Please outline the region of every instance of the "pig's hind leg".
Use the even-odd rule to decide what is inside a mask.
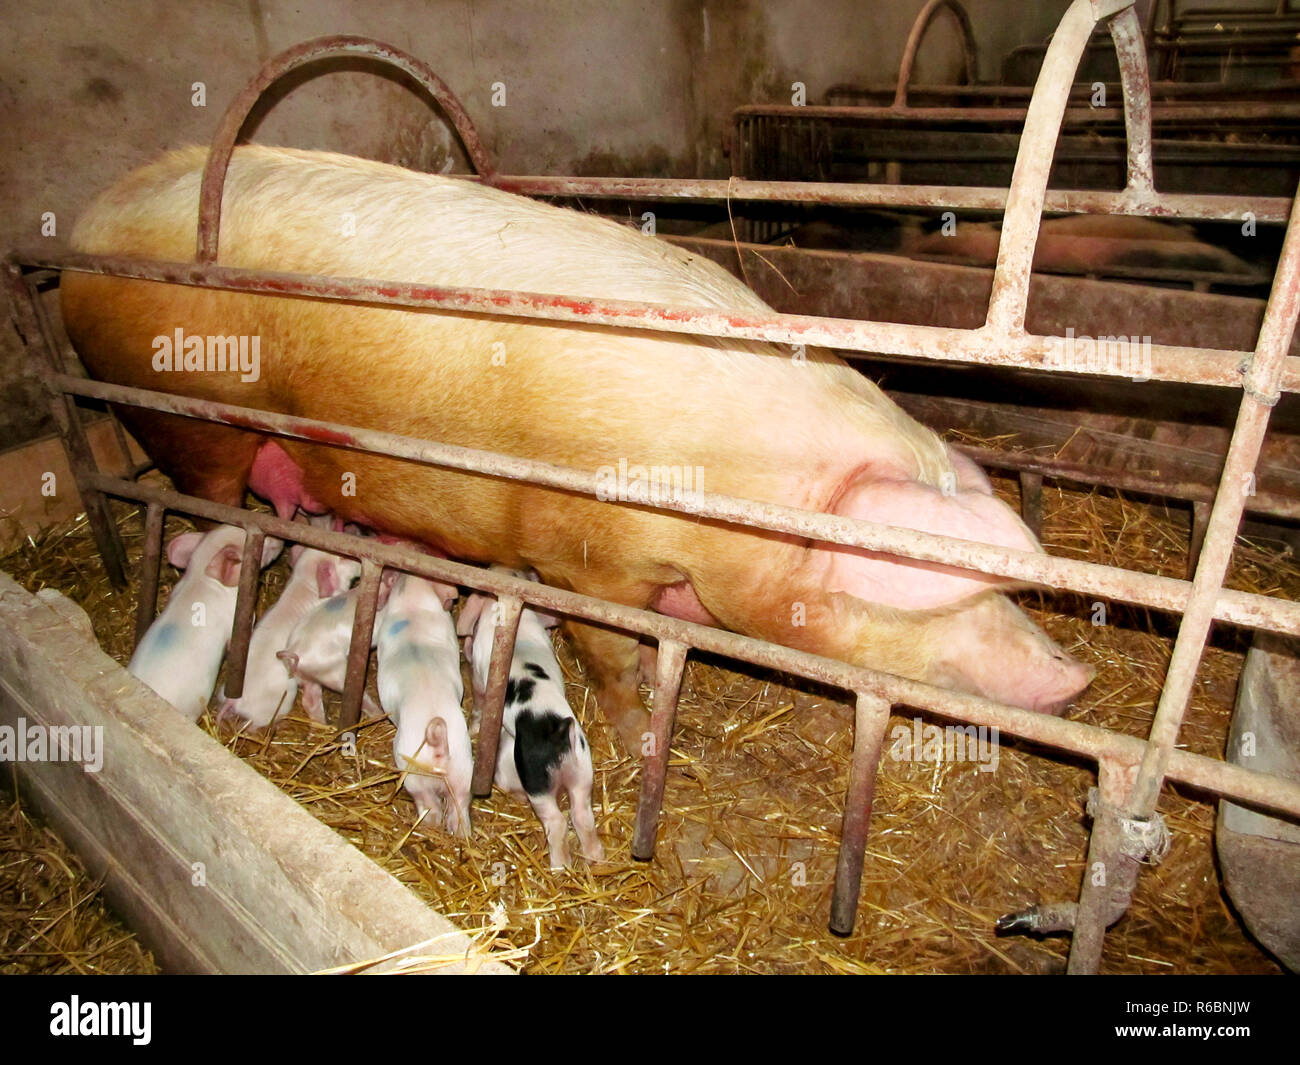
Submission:
[[[569,621],[567,628],[591,684],[597,703],[609,724],[616,730],[625,750],[632,755],[638,753],[650,728],[650,716],[643,703],[639,691],[640,644],[636,638],[615,630]]]

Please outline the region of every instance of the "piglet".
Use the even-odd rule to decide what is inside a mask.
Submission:
[[[421,819],[432,812],[431,821],[464,838],[470,835],[470,807],[473,767],[471,742],[461,706],[463,691],[457,635],[448,608],[457,598],[456,588],[404,573],[396,577],[377,629],[378,683],[381,704],[395,724],[394,760]]]
[[[243,693],[239,699],[224,699],[220,717],[233,713],[256,728],[265,728],[289,713],[294,704],[298,689],[298,679],[277,654],[285,649],[296,626],[321,602],[349,589],[362,570],[359,562],[296,544],[290,551],[293,571],[278,599],[257,624],[251,639]]]
[[[206,533],[188,532],[175,537],[167,546],[168,561],[185,572],[173,588],[165,609],[145,633],[127,668],[192,722],[198,720],[212,695],[220,665],[232,632],[245,536],[244,530],[224,524]],[[279,553],[283,543],[268,536],[264,542],[260,566],[266,567]]]
[[[554,617],[526,608],[521,613],[507,687],[495,777],[496,785],[516,796],[526,797],[546,831],[551,868],[559,869],[568,865],[567,824],[557,801],[562,790],[568,793],[572,821],[586,859],[603,861],[604,851],[597,832],[591,805],[593,770],[588,741],[565,696],[562,674],[547,629],[558,623]],[[466,637],[466,655],[471,664],[476,703],[480,703],[486,687],[499,610],[494,598],[476,593],[467,602],[458,620],[458,633]]]
[[[321,723],[325,722],[323,688],[341,693],[345,685],[347,660],[360,589],[354,588],[318,602],[295,623],[282,650],[275,653],[295,682],[301,684],[303,705],[310,718]],[[368,716],[379,716],[383,711],[364,693],[361,706]],[[377,610],[374,636],[377,636],[386,589],[382,585]]]

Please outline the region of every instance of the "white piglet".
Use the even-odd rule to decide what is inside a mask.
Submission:
[[[276,654],[296,683],[301,684],[304,709],[313,721],[325,723],[323,688],[341,693],[345,685],[347,659],[360,588],[352,589],[318,602],[295,624],[282,650]],[[368,696],[363,694],[363,709],[368,716],[380,716],[381,710]],[[382,588],[375,619],[375,636],[382,618],[384,596]]]
[[[322,601],[348,590],[361,571],[360,562],[296,544],[290,551],[293,569],[290,577],[276,602],[263,616],[254,630],[250,644],[243,694],[239,699],[224,699],[221,715],[234,714],[256,728],[268,727],[291,711],[298,691],[298,679],[278,655],[287,647],[294,628]]]
[[[164,610],[148,629],[128,664],[128,670],[174,706],[186,719],[197,721],[211,698],[223,657],[232,632],[245,535],[244,530],[224,524],[207,533],[187,532],[172,539],[167,546],[168,561],[185,572],[173,589]],[[279,554],[283,543],[268,536],[264,542],[260,563],[264,568]]]
[[[427,816],[456,836],[469,837],[473,756],[469,733],[461,706],[463,690],[457,635],[448,608],[458,595],[455,588],[404,573],[395,579],[381,618],[377,620],[378,683],[381,705],[395,723],[394,760],[421,819]]]
[[[571,818],[586,859],[602,861],[605,853],[596,829],[590,800],[594,775],[588,741],[565,696],[563,676],[547,630],[558,622],[526,607],[521,614],[507,688],[495,776],[496,785],[516,796],[526,797],[546,832],[551,868],[558,869],[568,865],[567,824],[558,802],[561,791],[568,793]],[[466,636],[466,655],[470,659],[477,706],[486,688],[499,607],[495,599],[477,593],[469,598],[457,624],[459,633]]]

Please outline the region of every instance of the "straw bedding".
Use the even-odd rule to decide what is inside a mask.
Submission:
[[[894,726],[913,727],[911,711],[894,716],[878,779],[857,927],[847,940],[826,931],[852,731],[852,715],[841,693],[784,686],[778,676],[692,657],[684,680],[656,859],[642,865],[629,857],[639,775],[637,762],[616,750],[566,645],[559,647],[570,696],[590,738],[597,777],[593,801],[609,861],[551,873],[543,833],[527,805],[498,793],[475,803],[473,840],[410,833],[415,811],[391,769],[391,725],[385,720],[361,723],[355,757],[345,757],[334,730],[307,722],[300,709],[271,736],[246,737],[223,724],[218,739],[434,906],[526,973],[694,972],[1062,972],[1069,939],[997,939],[994,919],[1031,902],[1075,898],[1082,876],[1087,836],[1083,805],[1095,771],[1004,740],[994,773],[971,764],[895,760],[889,753]],[[1108,935],[1102,969],[1109,972],[1270,973],[1280,970],[1245,934],[1221,892],[1213,855],[1214,804],[1167,787],[1160,805],[1174,838],[1165,862],[1142,873],[1131,910]],[[151,971],[152,961],[117,925],[56,839],[27,820],[10,801],[0,827],[0,971]],[[1071,717],[1140,737],[1148,727],[1175,633],[1174,619],[1114,603],[1097,626],[1092,602],[1067,594],[1047,600],[1030,593],[1021,601],[1059,643],[1100,671]],[[1189,522],[1184,512],[1104,493],[1045,487],[1045,542],[1052,553],[1180,577],[1183,573]],[[85,607],[107,652],[124,664],[130,656],[134,594],[110,591],[83,519],[32,540],[0,563],[31,589],[58,587]],[[1194,752],[1221,757],[1247,634],[1223,628],[1204,658],[1180,743]],[[1281,544],[1239,541],[1230,586],[1296,599],[1300,592],[1300,568]],[[121,504],[116,512],[133,561],[140,557],[141,512]],[[286,561],[266,572],[263,606],[284,582]],[[1014,503],[1015,482],[1001,481],[998,491]],[[168,536],[186,525],[169,517]],[[211,712],[199,727],[216,732]]]

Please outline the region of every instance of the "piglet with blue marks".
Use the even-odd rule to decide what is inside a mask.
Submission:
[[[301,684],[303,708],[313,721],[325,723],[323,689],[341,692],[345,686],[347,659],[360,588],[353,588],[318,602],[294,624],[283,650],[275,653],[295,682]],[[382,712],[369,696],[363,694],[362,708],[368,716],[379,716]],[[377,637],[386,591],[391,582],[384,582],[377,604],[375,631]]]
[[[395,579],[381,617],[377,619],[378,683],[380,702],[396,726],[393,757],[407,791],[414,800],[420,817],[442,825],[449,833],[467,838],[470,833],[470,810],[473,763],[472,746],[461,705],[463,690],[457,634],[448,609],[458,596],[456,588],[404,573]]]
[[[154,690],[190,721],[197,721],[211,698],[220,666],[232,632],[245,535],[244,530],[224,524],[207,533],[186,532],[170,540],[166,554],[171,564],[185,571],[172,590],[165,609],[146,632],[129,663],[127,670]],[[261,564],[264,568],[279,554],[283,543],[268,536],[264,542]]]
[[[596,829],[591,803],[594,773],[588,741],[565,696],[563,676],[547,630],[558,622],[553,617],[525,607],[521,614],[508,681],[495,776],[496,784],[511,794],[526,798],[546,831],[551,869],[560,869],[568,865],[567,824],[558,802],[560,792],[567,792],[572,820],[584,855],[589,860],[602,861],[605,853]],[[468,599],[458,621],[458,632],[466,637],[466,655],[471,664],[476,703],[480,705],[487,683],[499,607],[494,598],[476,593]]]
[[[220,716],[237,715],[255,728],[265,728],[287,715],[293,707],[298,689],[298,680],[278,654],[286,648],[294,628],[322,601],[348,590],[361,573],[360,562],[296,544],[290,551],[293,568],[291,575],[275,604],[264,614],[254,630],[250,644],[243,694],[239,699],[224,699]]]

